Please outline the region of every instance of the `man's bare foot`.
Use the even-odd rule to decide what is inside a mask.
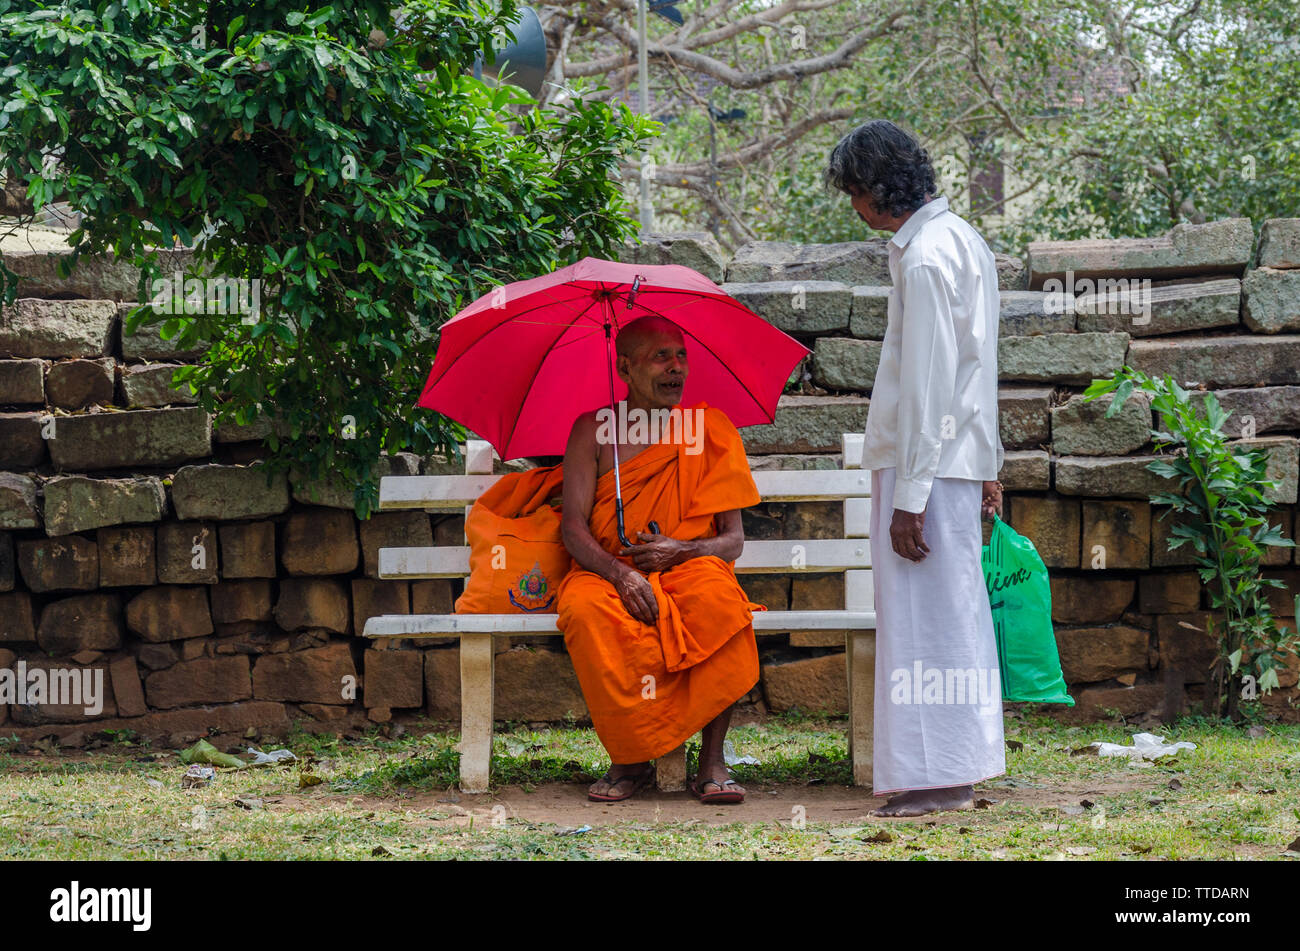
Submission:
[[[869,814],[875,817],[915,817],[941,811],[963,810],[973,808],[973,785],[905,791],[892,796],[886,805],[874,810]]]
[[[635,764],[612,764],[603,776],[590,786],[588,792],[589,799],[596,801],[609,802],[621,801],[629,798],[654,777],[654,767],[647,762]]]

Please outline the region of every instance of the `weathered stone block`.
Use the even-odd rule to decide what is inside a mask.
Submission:
[[[1116,713],[1122,716],[1132,716],[1147,712],[1159,713],[1163,706],[1165,693],[1163,683],[1145,683],[1118,687],[1087,687],[1079,691],[1076,699],[1078,712],[1089,717],[1098,717]]]
[[[723,285],[723,290],[777,328],[788,333],[812,334],[849,332],[854,290],[845,284],[827,280],[772,280],[759,283],[730,283]]]
[[[219,527],[219,534],[223,577],[228,579],[247,578],[272,578],[276,576],[275,523],[267,521],[259,522],[224,524]]]
[[[262,464],[248,466],[205,465],[185,466],[178,470],[173,480],[172,497],[179,519],[236,519],[259,518],[281,514],[289,508],[289,492],[287,477],[281,472],[270,477]]]
[[[1215,635],[1210,632],[1208,622],[1211,616],[1209,612],[1193,612],[1179,615],[1162,615],[1157,617],[1156,627],[1161,669],[1172,669],[1182,671],[1186,683],[1204,683],[1217,655],[1217,644]]]
[[[34,528],[40,526],[40,513],[38,508],[35,482],[31,478],[10,472],[0,472],[0,528],[7,529]]]
[[[892,279],[889,273],[887,240],[874,239],[869,241],[816,244],[806,244],[776,241],[752,241],[738,248],[726,269],[726,280],[731,283],[782,281],[835,281],[850,285],[889,285]]]
[[[155,545],[155,529],[151,526],[126,526],[99,529],[96,536],[99,555],[99,587],[151,586],[157,583]]]
[[[29,675],[36,669],[44,670],[49,691],[72,701],[68,703],[46,703],[14,704],[9,707],[14,723],[30,726],[41,726],[57,723],[80,723],[117,716],[105,663],[95,663],[71,669],[65,659],[28,656],[25,660]],[[88,684],[85,678],[88,672],[91,680]]]
[[[89,300],[129,300],[135,297],[140,270],[110,253],[80,256],[70,276],[64,277],[58,273],[59,262],[71,254],[64,237],[55,237],[52,231],[53,242],[30,249],[5,250],[5,265],[19,275],[18,293],[22,296],[39,298],[66,295]]]
[[[155,476],[124,479],[94,479],[77,475],[53,477],[44,484],[45,500],[44,513],[47,533],[52,536],[69,534],[121,523],[158,522],[166,512],[166,493],[161,480]]]
[[[1300,330],[1300,271],[1260,267],[1247,272],[1243,285],[1242,320],[1253,332],[1271,334]]]
[[[122,368],[122,387],[124,404],[130,407],[158,407],[179,404],[196,404],[197,396],[186,383],[173,387],[172,380],[175,372],[182,364],[149,364],[145,365],[129,365]]]
[[[1193,571],[1145,573],[1139,577],[1139,611],[1143,614],[1178,614],[1196,612],[1200,605],[1202,585],[1197,572]]]
[[[41,648],[51,654],[69,654],[84,650],[112,650],[121,646],[123,634],[120,599],[116,594],[92,593],[62,599],[48,603],[42,611],[35,638]]]
[[[123,717],[133,717],[145,715],[149,711],[144,697],[142,684],[135,657],[125,656],[113,661],[107,666],[118,716]]]
[[[128,314],[137,306],[133,303],[125,303],[118,306],[121,329],[121,352],[124,359],[155,362],[160,361],[191,361],[207,351],[211,344],[205,341],[181,345],[178,335],[164,341],[161,335],[163,320],[141,326],[132,335],[125,332],[125,321]]]
[[[751,471],[780,470],[801,470],[805,471],[822,470],[839,470],[842,466],[840,454],[781,454],[757,455],[749,457]]]
[[[202,637],[212,633],[213,629],[206,588],[202,586],[187,587],[159,586],[142,591],[128,602],[126,608],[127,627],[147,642],[156,643]]]
[[[716,283],[722,284],[727,256],[714,235],[706,230],[696,232],[648,233],[639,235],[637,240],[626,242],[618,259],[626,263],[651,264],[675,264],[688,267],[697,271]]]
[[[1034,336],[1000,338],[998,345],[998,366],[1000,379],[1085,385],[1097,378],[1109,377],[1124,364],[1130,336],[1125,333],[1054,333]]]
[[[1048,490],[1051,486],[1051,466],[1049,454],[1043,450],[1005,451],[1003,466],[998,476],[1006,492],[1019,491]]]
[[[1245,449],[1264,448],[1268,454],[1264,477],[1277,484],[1264,492],[1265,497],[1274,502],[1283,503],[1293,503],[1297,501],[1297,492],[1300,485],[1300,444],[1295,437],[1272,436],[1230,442],[1233,448]]]
[[[259,699],[336,704],[344,701],[345,686],[357,683],[357,672],[349,645],[340,641],[319,648],[267,655],[258,658],[253,669],[253,693]]]
[[[1144,630],[1121,625],[1078,628],[1055,628],[1055,635],[1064,678],[1069,685],[1103,681],[1131,671],[1145,671],[1149,665],[1149,634]]]
[[[1300,218],[1268,219],[1261,226],[1258,261],[1258,267],[1283,269],[1292,268],[1300,268]]]
[[[1110,624],[1118,621],[1132,602],[1136,584],[1133,580],[1097,577],[1054,576],[1050,578],[1051,598],[1051,612],[1053,621],[1064,624]]]
[[[998,388],[999,435],[1005,448],[1014,449],[1035,448],[1050,442],[1050,419],[1049,412],[1054,391],[1053,387],[1035,387],[1003,386]]]
[[[359,523],[360,541],[365,575],[370,578],[378,578],[378,551],[382,548],[415,547],[430,547],[435,543],[428,514],[421,511],[376,512],[368,519]],[[463,519],[460,536],[454,544],[463,544]]]
[[[135,656],[139,663],[152,670],[163,669],[170,666],[179,660],[179,653],[175,646],[169,643],[146,643],[135,646]]]
[[[48,300],[33,298],[20,298],[11,306],[0,306],[0,351],[13,356],[54,358],[73,357],[101,357],[111,353],[116,307],[113,302],[101,300]],[[6,264],[10,257],[6,252]]]
[[[1007,512],[1006,521],[1019,533],[1030,539],[1047,568],[1078,568],[1079,564],[1081,529],[1080,508],[1077,500],[1054,497],[1013,496],[1005,500]]]
[[[494,676],[495,694],[495,718],[502,720],[526,720],[559,721],[567,718],[582,719],[589,715],[577,678],[567,654],[543,649],[516,648],[496,655]]]
[[[53,538],[21,540],[17,542],[17,562],[24,583],[29,590],[36,593],[71,590],[91,590],[98,586],[98,552],[96,542],[76,535]]]
[[[852,287],[852,302],[850,311],[849,330],[853,337],[883,340],[887,328],[888,318],[888,299],[892,288],[888,286],[860,285]]]
[[[1054,295],[1039,291],[1010,290],[1000,292],[999,335],[1003,337],[1036,335],[1072,332],[1076,330],[1076,319],[1072,295]]]
[[[214,624],[219,625],[243,622],[266,622],[272,620],[272,590],[270,580],[243,580],[239,581],[226,581],[216,584],[212,591],[212,617]]]
[[[30,594],[24,591],[14,591],[0,595],[0,643],[26,642],[35,641],[35,630],[33,606]]]
[[[812,374],[817,385],[830,389],[849,390],[868,390],[872,388],[880,360],[882,345],[879,341],[824,337],[815,340]]]
[[[451,579],[432,579],[430,580],[411,582],[411,614],[453,614],[454,594]]]
[[[219,552],[216,528],[212,523],[190,522],[165,522],[157,526],[156,542],[157,562],[156,567],[159,580],[165,584],[215,584],[218,579]]]
[[[94,360],[82,359],[53,363],[47,371],[45,386],[47,398],[51,405],[65,409],[74,410],[93,404],[112,405],[115,389],[115,360],[111,356]]]
[[[1148,464],[1159,456],[1141,456],[1118,458],[1074,456],[1063,456],[1055,460],[1055,487],[1060,494],[1100,497],[1149,499],[1152,494],[1177,492],[1177,482],[1166,478],[1146,468]]]
[[[1149,401],[1144,395],[1133,394],[1113,417],[1107,419],[1106,414],[1113,400],[1110,395],[1089,402],[1081,395],[1073,397],[1064,404],[1051,409],[1052,448],[1061,455],[1124,455],[1142,448],[1150,441],[1152,414]]]
[[[290,471],[289,478],[293,500],[305,504],[355,511],[355,484],[340,485],[326,480],[312,482],[305,480],[297,471]],[[390,455],[381,455],[372,468],[374,479],[379,480],[386,476],[404,476],[418,474],[421,458],[411,453],[397,453]],[[493,469],[498,473],[506,470],[498,460]],[[455,474],[463,474],[464,468],[463,463]]]
[[[211,429],[208,414],[198,407],[141,410],[62,417],[57,420],[56,438],[48,440],[51,458],[57,469],[76,471],[178,463],[211,455]]]
[[[1141,337],[1238,326],[1242,281],[1234,278],[1188,283],[1134,286],[1121,279],[1099,288],[1096,293],[1076,298],[1079,331],[1124,331],[1135,337]],[[1114,292],[1115,283],[1124,289],[1119,293]]]
[[[426,715],[433,720],[459,721],[461,714],[459,660],[459,647],[447,649],[435,649],[422,651],[424,658],[424,680],[426,703]]]
[[[1071,275],[1075,281],[1100,277],[1172,278],[1222,274],[1240,275],[1250,260],[1254,243],[1253,225],[1249,218],[1234,218],[1199,224],[1178,224],[1163,236],[1151,238],[1097,239],[1066,241],[1030,242],[1028,246],[1029,288],[1043,289],[1046,281],[1055,279],[1066,283]]]
[[[351,583],[353,614],[353,630],[359,634],[364,632],[365,622],[368,618],[378,616],[410,613],[410,597],[408,584],[404,582],[366,579],[353,579]]]
[[[381,650],[371,649],[364,652],[364,703],[367,708],[386,708],[395,709],[419,707],[424,705],[423,652],[414,650]]]
[[[773,423],[747,427],[740,431],[747,454],[780,453],[807,453],[839,451],[842,447],[842,434],[865,431],[869,402],[868,398],[847,396],[823,397],[781,396]]]
[[[768,707],[773,712],[782,713],[796,708],[805,713],[822,712],[836,714],[847,712],[848,706],[846,668],[844,654],[830,654],[825,656],[779,664],[764,665],[761,671],[761,680]],[[878,685],[876,689],[888,689],[888,684]]]
[[[1112,570],[1124,568],[1147,568],[1150,561],[1150,505],[1145,502],[1102,501],[1083,500],[1082,505],[1082,544],[1081,567],[1100,570]]]
[[[1300,384],[1300,334],[1267,336],[1237,335],[1194,337],[1185,339],[1137,340],[1130,345],[1127,359],[1130,366],[1156,377],[1170,376],[1181,385],[1194,387],[1203,383],[1211,388],[1273,384]]]
[[[844,575],[840,573],[797,574],[791,578],[791,610],[843,610],[845,602],[845,588]]]
[[[350,633],[350,613],[347,589],[341,581],[319,578],[287,578],[280,581],[279,596],[274,611],[275,622],[283,629],[289,631],[316,628],[342,634]]]
[[[1295,596],[1300,593],[1300,570],[1292,569],[1269,570],[1262,573],[1265,578],[1283,581],[1284,587],[1265,587],[1265,594],[1274,616],[1280,618],[1295,618]]]
[[[44,386],[44,362],[39,359],[0,359],[0,405],[33,404],[45,404]]]
[[[1248,438],[1270,431],[1289,431],[1300,430],[1300,386],[1273,386],[1269,387],[1234,388],[1216,390],[1213,394],[1223,410],[1231,414],[1223,430],[1231,437]],[[1193,393],[1192,400],[1202,403],[1205,393]]]
[[[357,567],[359,557],[356,517],[348,511],[325,508],[317,508],[292,513],[284,527],[281,545],[281,564],[290,575],[324,575],[350,572]]]
[[[46,460],[47,446],[43,433],[51,433],[50,424],[56,419],[51,415],[39,412],[23,413],[0,413],[0,466],[15,468],[28,468],[43,464]]]
[[[770,611],[780,611],[789,610],[790,603],[791,580],[788,576],[761,574],[742,574],[737,576],[739,583],[750,600],[763,605]],[[838,609],[842,608],[842,602]]]
[[[207,703],[226,703],[250,699],[253,695],[248,657],[241,655],[215,657],[205,657],[177,663],[163,670],[152,672],[145,678],[145,692],[149,706],[160,710]]]

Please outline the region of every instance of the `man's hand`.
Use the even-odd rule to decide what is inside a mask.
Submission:
[[[984,481],[983,486],[981,510],[985,517],[991,518],[995,515],[1002,517],[1002,495],[1003,487],[1001,481]]]
[[[895,509],[891,520],[890,535],[893,550],[901,557],[917,563],[921,562],[930,551],[923,538],[923,529],[925,513],[912,513],[899,509]]]
[[[613,584],[626,610],[635,618],[645,624],[653,624],[657,621],[658,609],[653,588],[643,576],[633,569],[623,566],[623,570],[613,578]]]
[[[667,535],[638,532],[637,537],[640,543],[620,549],[619,555],[631,556],[637,568],[646,572],[663,571],[687,559],[687,546],[682,542]]]

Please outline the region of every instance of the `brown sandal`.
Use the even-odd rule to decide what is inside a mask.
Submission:
[[[691,785],[691,791],[703,804],[733,804],[742,803],[745,798],[745,793],[734,779],[728,779],[721,783],[711,780],[706,780],[701,784],[698,779]],[[702,786],[714,785],[719,787],[718,791],[713,793],[706,793],[702,791]],[[728,791],[728,786],[737,787]]]
[[[625,795],[613,796],[588,792],[588,799],[591,801],[608,803],[624,801],[634,795],[648,784],[655,775],[655,767],[648,766],[640,772],[626,774],[616,779],[611,775],[612,767],[600,778],[614,788],[630,780],[633,784],[631,788]]]

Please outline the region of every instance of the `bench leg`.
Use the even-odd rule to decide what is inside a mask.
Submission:
[[[870,631],[849,632],[846,655],[848,675],[850,715],[849,722],[849,748],[853,772],[853,780],[856,785],[870,787],[872,783],[873,731],[875,679],[875,631]]]
[[[677,792],[685,789],[686,771],[686,756],[685,743],[655,761],[657,788],[663,792]]]
[[[460,650],[462,723],[460,747],[460,783],[462,791],[469,793],[487,792],[489,787],[494,711],[494,648],[492,635],[475,633],[461,635]]]

